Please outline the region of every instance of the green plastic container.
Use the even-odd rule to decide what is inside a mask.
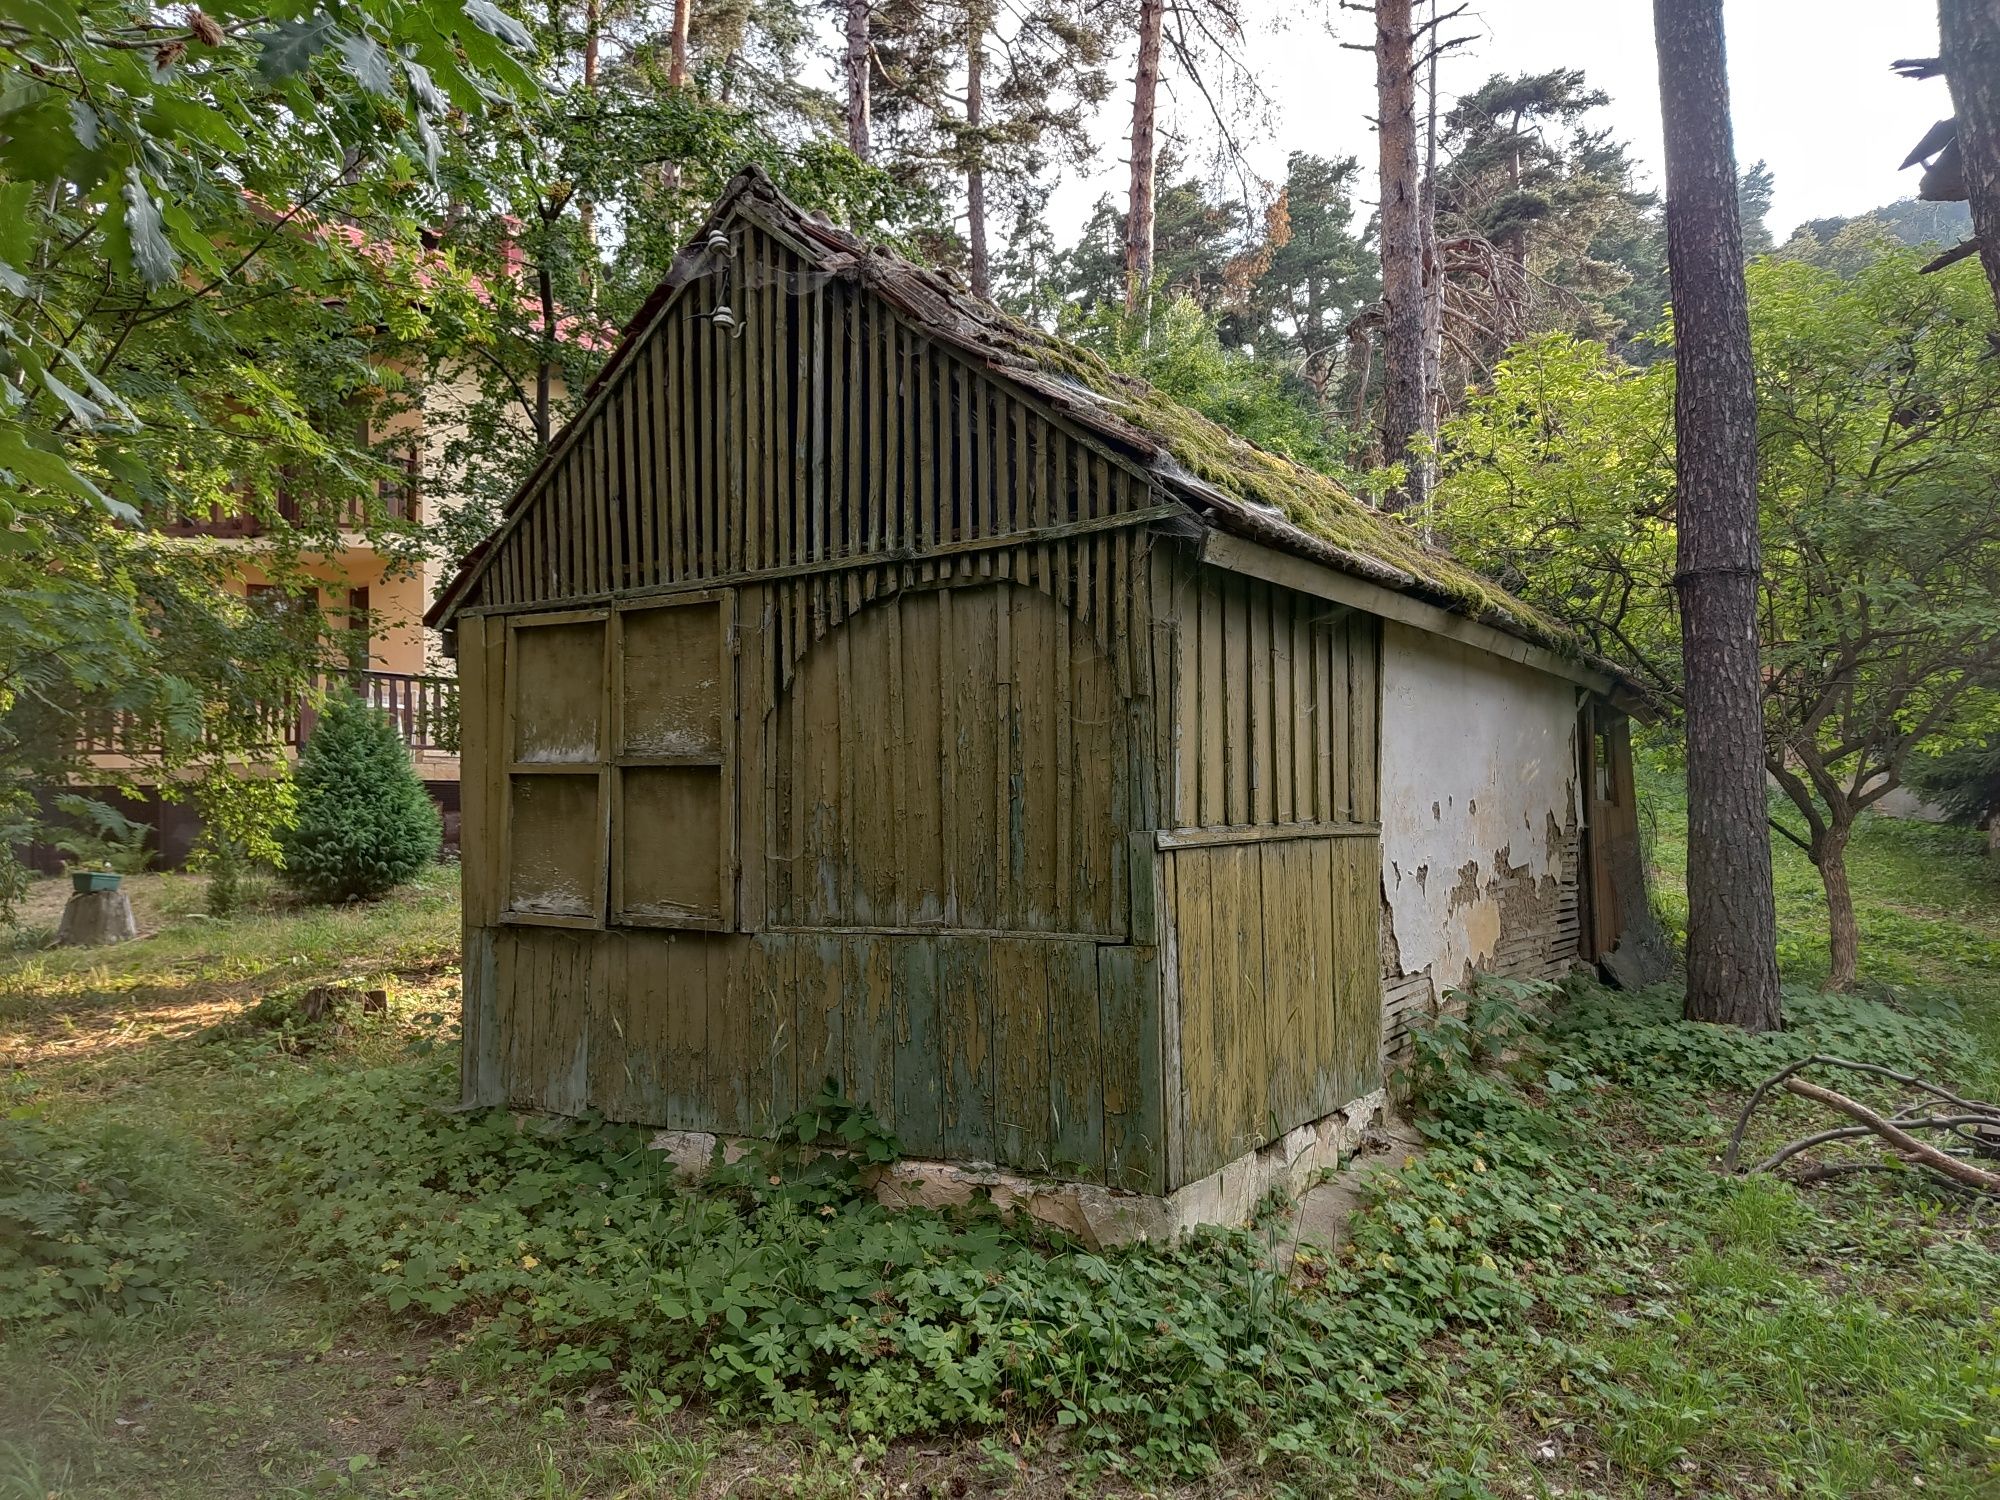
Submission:
[[[72,870],[70,874],[74,893],[81,894],[117,890],[122,880],[122,874],[110,871]]]

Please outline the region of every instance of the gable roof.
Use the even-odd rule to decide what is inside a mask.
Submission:
[[[1125,456],[1204,524],[1414,597],[1557,652],[1581,658],[1581,644],[1565,627],[1429,543],[1405,521],[1370,507],[1329,477],[1259,448],[1136,377],[1116,371],[1098,356],[1010,316],[943,276],[798,208],[754,164],[733,180],[665,277],[621,332],[618,347],[584,393],[584,403],[508,503],[509,520],[529,502],[543,477],[593,416],[594,399],[634,354],[681,287],[708,268],[707,238],[737,216],[747,216],[792,245],[818,273],[846,280],[877,295],[919,331],[969,358],[977,368],[1021,391]],[[492,545],[508,528],[503,525],[472,551],[424,620],[435,629],[447,625],[482,572]]]

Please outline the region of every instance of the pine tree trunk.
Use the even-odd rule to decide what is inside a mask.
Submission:
[[[688,53],[692,0],[674,0],[670,48],[669,86],[676,89],[685,87],[688,81]]]
[[[1156,113],[1164,19],[1164,0],[1141,0],[1131,142],[1125,265],[1126,275],[1125,307],[1128,314],[1137,312],[1153,275],[1155,223]]]
[[[990,297],[990,275],[987,236],[983,143],[980,134],[983,124],[983,67],[987,18],[983,5],[976,1],[968,9],[966,118],[969,148],[967,179],[969,277],[972,293],[982,299]]]
[[[1678,541],[1676,581],[1683,641],[1689,801],[1687,1017],[1764,1031],[1780,1025],[1772,875],[1767,819],[1756,607],[1760,562],[1756,485],[1755,405],[1720,0],[1654,0],[1664,128],[1669,269],[1675,321]]]
[[[1426,300],[1423,274],[1424,241],[1416,127],[1412,0],[1378,0],[1375,10],[1380,163],[1380,247],[1385,318],[1382,429],[1382,456],[1384,464],[1406,464],[1406,482],[1384,500],[1389,510],[1422,510],[1429,498],[1429,441],[1434,432],[1427,367]]]
[[[1940,54],[1956,113],[1958,137],[1974,231],[1980,246],[1981,260],[1996,301],[2000,305],[2000,0],[1939,0]]]
[[[599,0],[586,0],[583,63],[583,85],[586,90],[594,89],[599,71],[601,14]],[[595,206],[592,200],[584,198],[579,203],[579,216],[585,246],[594,246],[595,222]],[[583,269],[585,282],[589,283],[589,266],[586,259]]]
[[[670,90],[679,90],[687,87],[689,32],[693,0],[674,0],[671,21],[668,82]],[[661,169],[661,185],[670,193],[677,192],[682,184],[682,165],[676,160],[666,162]]]
[[[1426,436],[1434,440],[1445,413],[1443,393],[1443,329],[1444,279],[1436,233],[1439,38],[1432,23],[1427,71],[1423,171],[1419,203],[1420,264],[1423,293],[1424,320],[1422,377],[1427,411]],[[1434,456],[1427,451],[1420,481],[1427,496],[1435,485],[1436,475]],[[1432,0],[1432,15],[1436,15],[1436,0]]]
[[[869,160],[871,155],[870,82],[870,23],[869,0],[845,0],[846,40],[845,64],[847,92],[846,120],[848,145],[855,156],[864,161]]]
[[[1828,906],[1830,968],[1826,987],[1836,991],[1850,991],[1856,983],[1858,964],[1858,931],[1845,857],[1853,825],[1835,823],[1811,842],[1810,857],[1821,875]]]

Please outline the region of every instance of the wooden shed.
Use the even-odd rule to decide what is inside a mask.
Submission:
[[[430,615],[458,659],[462,705],[465,1098],[729,1134],[765,1133],[831,1079],[880,1114],[909,1152],[1161,1195],[1196,1181],[1380,1089],[1384,1034],[1383,673],[1385,628],[1417,628],[1561,686],[1570,715],[1610,714],[1614,682],[1576,658],[1561,630],[1347,495],[890,253],[797,210],[754,170],[737,179],[642,310],[566,430]],[[1616,942],[1572,920],[1564,964]]]

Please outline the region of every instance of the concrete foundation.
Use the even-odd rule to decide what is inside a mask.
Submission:
[[[1140,1240],[1165,1241],[1202,1224],[1243,1224],[1270,1194],[1294,1199],[1360,1152],[1365,1135],[1387,1118],[1387,1095],[1378,1089],[1239,1158],[1210,1175],[1166,1195],[1135,1193],[1091,1184],[1033,1177],[979,1163],[907,1159],[877,1170],[870,1183],[877,1200],[891,1207],[945,1207],[965,1205],[983,1195],[1005,1214],[1025,1213],[1099,1249]],[[719,1144],[725,1160],[734,1161],[759,1144],[751,1139],[669,1129],[655,1134],[652,1146],[667,1153],[684,1180],[698,1179],[713,1161]]]

